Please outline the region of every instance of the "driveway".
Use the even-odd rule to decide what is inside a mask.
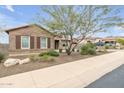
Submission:
[[[33,87],[38,88],[36,87],[43,88],[41,87],[58,88],[68,88],[85,87],[87,86],[101,77],[107,73],[113,71],[111,70],[115,69],[124,63],[124,51],[122,50],[103,55],[97,56],[90,58],[85,59],[72,62],[63,64],[50,67],[42,69],[31,71],[19,74],[14,75],[1,78],[0,79],[0,87],[17,87],[22,88],[31,87],[29,88]]]
[[[99,79],[87,86],[86,88],[124,88],[124,65],[120,66],[120,67],[105,75]]]

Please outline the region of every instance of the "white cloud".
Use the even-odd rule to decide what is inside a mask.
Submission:
[[[12,20],[12,18],[3,14],[0,13],[0,24],[1,22],[0,27],[1,28],[4,28],[4,25],[8,23],[7,22],[8,20]],[[2,29],[0,29],[0,30],[1,30]]]
[[[22,23],[18,21],[14,18],[13,17],[0,13],[0,43],[8,43],[10,41],[8,40],[8,35],[3,31],[10,28],[12,28],[20,25],[23,25],[24,23]],[[25,24],[26,24],[26,23]]]
[[[27,23],[23,23],[12,17],[4,14],[0,13],[0,24],[1,22],[0,27],[1,28],[5,29],[14,27],[25,24]]]
[[[1,13],[0,14],[0,24],[1,22],[0,27],[3,28],[6,26],[4,25],[8,26],[8,24],[11,24],[9,23],[14,21],[14,19],[13,18]]]
[[[12,12],[14,12],[15,11],[12,5],[8,5],[4,6],[7,7],[5,8]]]
[[[9,10],[11,12],[13,12],[20,16],[23,16],[23,13],[19,11],[15,11],[14,7],[11,5],[7,5],[3,6],[0,6],[0,8],[3,8]]]

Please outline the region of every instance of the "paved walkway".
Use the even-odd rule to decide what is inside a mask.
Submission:
[[[107,73],[118,67],[124,63],[124,52],[123,50],[103,55],[90,58],[82,60],[74,61],[76,62],[67,63],[50,67],[38,70],[28,72],[20,74],[10,76],[6,77],[0,78],[0,87],[55,87],[67,87],[65,88],[70,87],[68,88],[75,87],[85,87],[91,83],[92,82],[98,79]]]

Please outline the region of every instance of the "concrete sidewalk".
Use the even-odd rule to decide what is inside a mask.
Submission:
[[[124,63],[124,51],[122,50],[116,52],[103,55],[90,58],[82,60],[75,61],[70,63],[67,63],[50,67],[38,70],[28,72],[20,74],[10,76],[6,77],[0,78],[0,87],[19,87],[23,88],[28,87],[51,87],[53,88],[58,87],[65,88],[70,87],[68,88],[75,87],[84,87],[88,85],[92,82],[98,79],[102,76],[109,72],[118,67]]]

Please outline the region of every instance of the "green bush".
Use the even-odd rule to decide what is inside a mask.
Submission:
[[[42,52],[44,53],[40,53],[39,56],[49,55],[48,52]]]
[[[105,49],[116,49],[116,46],[114,45],[111,46],[106,44],[105,47]]]
[[[92,55],[96,54],[96,46],[95,45],[91,43],[88,43],[86,44],[81,47],[81,53],[80,51],[81,55],[88,55],[88,54]]]
[[[96,49],[92,48],[89,48],[88,53],[88,54],[93,55],[97,54],[96,53]]]
[[[50,62],[54,61],[54,58],[48,55],[43,55],[41,58],[42,61],[45,62]]]
[[[59,53],[55,51],[51,50],[51,51],[40,53],[39,56],[41,56],[41,57],[45,55],[54,56],[55,57],[59,56]]]
[[[111,47],[109,45],[105,45],[105,49],[109,49]]]
[[[55,51],[52,50],[48,52],[48,55],[57,57],[58,55],[59,57],[59,53]]]
[[[116,46],[111,46],[111,49],[116,49]]]
[[[4,54],[0,53],[0,62],[3,62],[1,61],[5,58]]]
[[[124,45],[124,39],[118,38],[120,39],[115,40],[122,45]]]

